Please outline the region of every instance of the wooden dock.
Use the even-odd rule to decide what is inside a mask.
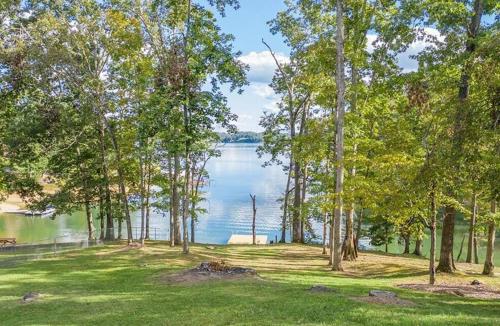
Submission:
[[[253,236],[249,235],[233,234],[228,241],[227,244],[253,244]],[[267,244],[267,235],[256,235],[256,244]]]

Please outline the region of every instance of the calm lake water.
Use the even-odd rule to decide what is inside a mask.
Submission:
[[[277,200],[285,189],[286,177],[280,166],[261,167],[265,159],[259,159],[256,153],[257,144],[226,144],[222,149],[222,156],[211,160],[206,164],[210,175],[209,185],[205,189],[206,201],[202,204],[208,212],[200,217],[196,229],[196,242],[221,244],[226,243],[232,234],[251,234],[252,212],[250,193],[256,195],[257,209],[256,228],[258,234],[267,235],[269,240],[274,240],[280,233],[280,204]],[[86,238],[86,224],[83,212],[78,212],[71,215],[58,216],[54,219],[8,214],[0,215],[0,237],[16,237],[20,243],[53,242],[56,237],[58,242],[78,240]],[[168,215],[152,210],[151,215],[151,236],[160,239],[168,239],[169,225]],[[140,226],[140,213],[136,211],[133,215],[134,235]]]
[[[196,229],[196,241],[202,243],[226,244],[232,234],[251,234],[252,212],[250,193],[256,194],[257,210],[256,227],[258,235],[267,235],[270,241],[280,237],[280,226],[281,216],[280,203],[276,201],[284,191],[286,177],[281,167],[273,166],[261,167],[266,158],[259,159],[256,153],[257,144],[226,144],[222,149],[222,156],[211,160],[206,164],[210,175],[209,185],[204,189],[206,200],[202,205],[208,212],[200,217]],[[85,217],[83,212],[77,212],[71,215],[58,216],[54,219],[10,214],[0,214],[0,237],[16,237],[19,243],[52,243],[56,237],[57,242],[69,242],[87,238]],[[151,238],[166,240],[169,234],[169,224],[168,215],[151,210]],[[457,226],[457,232],[455,238],[455,255],[459,252],[462,235],[468,227],[463,223]],[[134,212],[132,216],[134,229],[134,237],[138,239],[140,223],[140,212]],[[496,239],[495,260],[500,265],[500,239]],[[390,252],[401,253],[404,249],[395,241],[390,247]],[[485,253],[485,242],[481,241],[479,250],[480,260],[483,261]],[[425,237],[423,253],[428,254],[429,238]],[[317,235],[321,236],[320,225],[312,223]],[[438,251],[440,243],[440,232],[438,232]],[[123,225],[123,235],[127,233]]]

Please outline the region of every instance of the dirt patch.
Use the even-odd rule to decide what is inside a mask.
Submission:
[[[397,286],[401,288],[427,292],[444,294],[453,295],[464,297],[482,299],[500,299],[500,291],[494,288],[487,285],[481,283],[477,284],[448,284],[445,283],[441,284],[432,285],[426,284],[401,284]]]
[[[97,253],[96,252],[96,256],[105,256],[112,255],[117,253],[124,252],[131,250],[143,248],[142,247],[140,243],[132,243],[130,244],[120,248],[108,251],[101,251]]]
[[[160,281],[171,284],[180,283],[196,283],[215,280],[230,280],[254,278],[259,278],[258,275],[254,269],[227,265],[229,264],[223,261],[213,261],[211,262],[203,262],[197,267],[174,274],[166,275],[161,277]]]
[[[372,296],[368,296],[366,297],[353,297],[352,299],[359,302],[369,303],[374,304],[388,305],[407,306],[405,307],[413,306],[416,304],[415,303],[409,300],[402,299],[397,297],[384,297]]]

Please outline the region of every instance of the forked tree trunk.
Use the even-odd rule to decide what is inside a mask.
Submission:
[[[341,230],[341,223],[343,208],[343,202],[344,162],[344,125],[345,103],[345,86],[344,63],[344,25],[343,0],[336,0],[336,20],[337,24],[336,29],[336,75],[337,97],[336,145],[336,188],[335,195],[336,201],[335,205],[334,226],[334,240],[333,253],[332,270],[337,271],[342,271],[342,253]]]
[[[491,218],[488,224],[488,238],[486,256],[484,265],[483,274],[486,275],[494,276],[494,264],[493,260],[494,256],[494,248],[496,227],[494,218]],[[496,204],[497,206],[495,199],[491,203],[491,213],[496,215]]]
[[[446,206],[445,209],[443,221],[442,237],[441,242],[441,247],[439,263],[437,267],[437,271],[448,273],[453,273],[455,269],[454,264],[453,252],[455,216],[456,212],[454,207]]]
[[[466,262],[468,263],[472,263],[472,257],[474,248],[475,229],[476,225],[477,211],[477,195],[475,192],[472,197],[472,212],[469,227],[468,245],[467,249],[467,253]]]

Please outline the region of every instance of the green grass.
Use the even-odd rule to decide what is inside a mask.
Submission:
[[[332,273],[327,266],[327,260],[318,247],[302,245],[285,245],[258,247],[246,246],[218,246],[215,250],[199,246],[193,247],[190,256],[181,255],[180,248],[169,248],[164,242],[148,243],[145,249],[123,250],[123,243],[65,253],[59,256],[21,263],[7,268],[0,268],[0,324],[5,325],[226,325],[230,324],[255,325],[311,324],[322,325],[500,325],[500,302],[410,291],[397,288],[395,284],[425,281],[427,260],[422,259],[379,254],[362,254],[356,263],[345,263],[345,273]],[[215,281],[206,283],[169,285],[161,282],[161,276],[191,267],[202,261],[224,258],[231,264],[256,268],[263,280]],[[412,307],[384,306],[354,301],[352,297],[365,296],[370,289],[383,289],[395,291],[400,297],[416,302]],[[481,266],[459,265],[461,269],[467,271],[451,277],[438,275],[438,280],[466,283],[475,278],[496,287],[500,286],[498,278],[485,277],[475,274]],[[314,284],[323,284],[336,288],[338,292],[313,294],[306,289]],[[30,291],[42,292],[43,296],[38,301],[28,304],[20,304],[20,297]]]

